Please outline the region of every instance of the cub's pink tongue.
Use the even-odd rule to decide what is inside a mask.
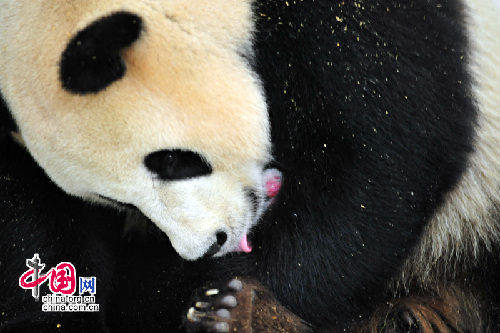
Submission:
[[[240,242],[239,247],[237,251],[243,252],[245,253],[249,253],[252,251],[252,247],[251,246],[248,242],[247,235],[244,235]]]

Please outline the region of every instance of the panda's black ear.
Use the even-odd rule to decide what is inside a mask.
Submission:
[[[70,92],[80,94],[97,93],[124,76],[126,68],[121,52],[139,38],[143,27],[142,20],[139,16],[126,12],[117,12],[93,22],[74,36],[69,43],[62,55],[60,66],[60,78],[63,88]]]

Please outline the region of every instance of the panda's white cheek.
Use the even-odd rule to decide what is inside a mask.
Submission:
[[[244,192],[241,184],[233,183],[224,180],[218,176],[209,176],[198,179],[168,184],[160,192],[161,200],[177,215],[182,215],[186,217],[185,222],[185,226],[200,233],[206,230],[214,230],[218,228],[233,228],[237,226],[246,209]]]

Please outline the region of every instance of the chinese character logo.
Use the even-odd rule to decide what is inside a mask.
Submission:
[[[26,265],[29,269],[20,277],[19,282],[20,287],[24,289],[32,289],[32,295],[37,302],[39,299],[39,289],[40,285],[50,278],[49,283],[49,287],[52,293],[59,293],[67,295],[71,295],[75,293],[76,289],[76,272],[75,268],[71,263],[65,262],[59,263],[56,267],[51,269],[44,275],[41,272],[45,266],[41,261],[38,254],[35,254],[33,258],[26,260]],[[95,280],[94,282],[94,289],[95,287]]]
[[[79,280],[79,294],[83,294],[85,292],[89,292],[93,296],[96,292],[96,278],[94,277],[80,277]]]

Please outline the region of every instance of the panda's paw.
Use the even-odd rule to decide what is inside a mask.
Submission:
[[[252,301],[253,303],[254,293],[251,287],[246,286],[244,282],[238,279],[234,279],[226,283],[222,284],[220,288],[213,288],[202,291],[192,306],[188,311],[186,317],[186,325],[188,332],[206,332],[223,333],[236,331],[241,332],[251,332]]]

